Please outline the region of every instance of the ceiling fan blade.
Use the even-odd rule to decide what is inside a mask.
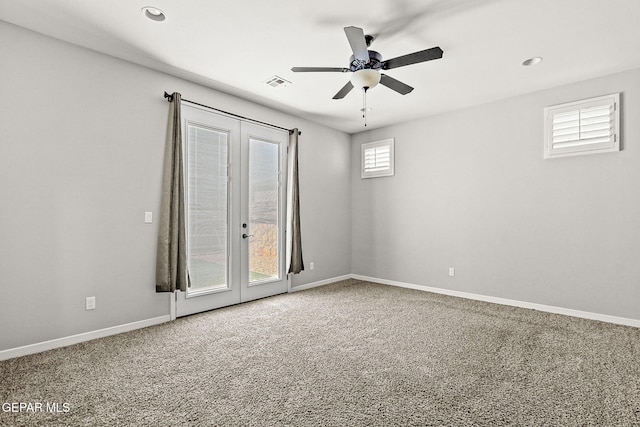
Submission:
[[[355,58],[365,63],[369,63],[369,56],[368,49],[364,33],[362,29],[358,27],[351,26],[347,27],[344,27],[344,30],[352,50]]]
[[[440,47],[434,47],[429,49],[390,59],[382,62],[382,69],[391,69],[413,64],[427,61],[442,58],[443,52]]]
[[[381,74],[380,84],[381,84],[403,95],[410,93],[414,88],[387,75]]]
[[[347,68],[333,67],[293,67],[290,71],[297,72],[346,72],[351,71]]]
[[[335,99],[341,99],[345,97],[354,87],[350,80],[348,81],[346,85],[332,98]]]

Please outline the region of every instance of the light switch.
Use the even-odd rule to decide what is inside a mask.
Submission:
[[[153,217],[152,212],[145,212],[145,217],[144,222],[147,223],[152,223]]]

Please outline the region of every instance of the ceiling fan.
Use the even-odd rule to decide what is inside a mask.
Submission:
[[[344,87],[337,92],[333,99],[342,99],[355,87],[361,88],[365,92],[379,83],[403,95],[410,93],[414,88],[381,72],[383,70],[388,70],[413,64],[442,58],[444,52],[439,46],[387,60],[383,60],[380,53],[368,49],[375,37],[369,35],[365,35],[363,29],[353,26],[343,28],[351,47],[353,54],[350,58],[349,68],[331,67],[293,67],[292,72],[353,72],[351,79]]]

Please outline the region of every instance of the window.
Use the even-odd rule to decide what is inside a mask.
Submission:
[[[361,178],[369,178],[394,175],[394,138],[390,139],[362,144],[361,149],[361,167],[362,169]]]
[[[194,293],[205,290],[228,288],[229,268],[228,260],[229,244],[229,187],[228,183],[229,167],[229,152],[230,134],[207,125],[194,122],[191,118],[203,118],[203,112],[192,113],[192,109],[183,107],[186,135],[185,143],[186,165],[185,183],[187,199],[187,259],[191,281],[189,292]]]
[[[619,151],[620,144],[619,137],[619,93],[545,108],[545,136],[544,159],[574,155]]]

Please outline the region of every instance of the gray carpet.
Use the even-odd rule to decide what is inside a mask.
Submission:
[[[0,425],[144,425],[315,426],[502,425],[621,426],[640,425],[640,329],[461,299],[417,291],[351,280],[288,295],[282,295],[184,318],[174,322],[20,358],[0,362],[0,402],[57,402],[61,413],[0,413]]]

